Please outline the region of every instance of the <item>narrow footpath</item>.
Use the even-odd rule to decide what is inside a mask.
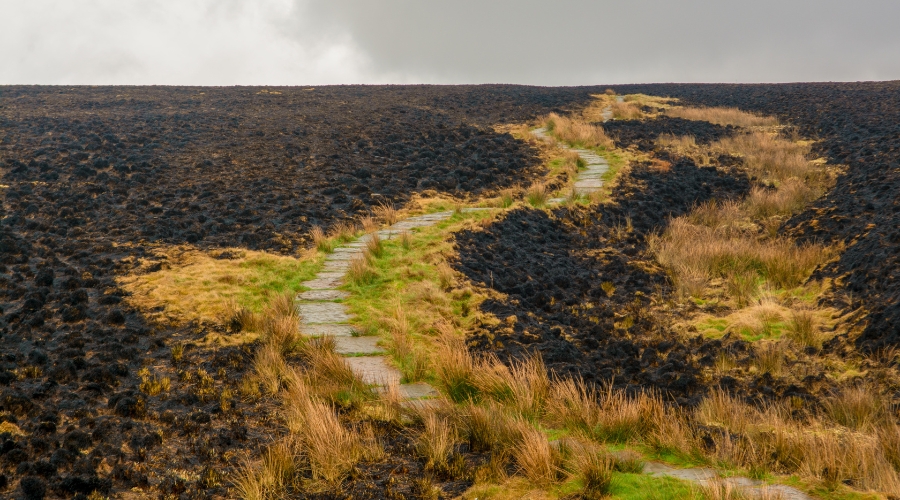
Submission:
[[[301,284],[309,290],[297,295],[297,307],[301,317],[300,332],[309,336],[330,336],[334,338],[337,352],[343,355],[353,372],[368,384],[384,387],[397,384],[401,397],[408,401],[425,400],[439,396],[438,392],[426,382],[402,383],[402,374],[388,361],[386,351],[378,345],[380,337],[360,335],[351,325],[353,319],[342,302],[349,295],[338,288],[343,284],[352,259],[364,257],[366,245],[372,238],[371,232],[335,249],[326,258],[324,268],[311,280]],[[737,490],[749,497],[756,498],[792,500],[815,500],[798,489],[783,485],[769,485],[762,481],[743,477],[721,477],[716,470],[709,468],[676,468],[660,462],[647,462],[643,471],[647,475],[671,477],[706,486],[717,485],[724,490]],[[587,165],[577,173],[574,185],[574,195],[589,195],[603,187],[602,177],[609,169],[608,161],[593,151],[559,145],[563,148],[577,153]],[[375,233],[382,241],[399,237],[403,232],[434,225],[451,217],[452,210],[407,218]],[[540,140],[553,141],[544,127],[532,131]],[[463,208],[463,212],[490,210],[483,208]],[[604,122],[612,118],[608,108],[603,115]],[[566,198],[551,198],[551,203],[562,203]]]

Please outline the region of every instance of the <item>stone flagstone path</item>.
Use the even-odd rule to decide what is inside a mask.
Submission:
[[[425,383],[401,383],[402,375],[387,359],[385,350],[377,344],[381,338],[374,336],[360,336],[350,324],[353,318],[342,301],[350,295],[338,289],[343,283],[352,259],[363,257],[366,245],[372,238],[372,234],[366,234],[349,243],[336,248],[326,258],[324,268],[312,279],[301,284],[310,289],[297,295],[296,306],[301,317],[300,333],[311,336],[330,336],[334,338],[336,352],[344,355],[350,367],[365,383],[382,386],[398,384],[401,396],[407,399],[419,399],[437,396],[437,390]],[[452,210],[407,218],[375,233],[382,241],[397,238],[404,232],[420,227],[432,226],[453,216]],[[463,208],[463,212],[490,210],[481,208]]]
[[[572,148],[563,144],[558,145],[563,149],[575,152],[584,160],[587,165],[584,169],[579,171],[576,177],[574,185],[574,193],[579,196],[588,195],[600,189],[603,184],[602,176],[609,170],[609,165],[606,159],[589,150],[576,148]],[[546,128],[539,128],[532,131],[535,136],[546,141],[553,141],[554,139],[548,135]],[[562,203],[566,198],[551,198],[548,202],[555,203]]]
[[[347,244],[336,248],[327,256],[324,268],[311,280],[301,284],[310,289],[297,296],[297,307],[301,316],[300,333],[311,336],[333,336],[337,353],[344,355],[351,369],[366,383],[383,386],[398,384],[401,396],[408,400],[419,400],[438,396],[437,391],[425,382],[401,384],[402,374],[386,360],[386,351],[378,345],[379,337],[358,335],[349,323],[353,319],[341,301],[349,295],[338,289],[342,284],[352,259],[362,257],[371,235],[367,234]],[[742,491],[751,497],[769,496],[786,500],[815,500],[798,489],[783,485],[766,485],[762,482],[743,477],[719,478],[715,470],[706,468],[679,469],[657,462],[647,462],[643,472],[650,475],[672,477],[699,484],[727,484]],[[602,175],[609,170],[608,161],[592,151],[559,145],[564,148],[575,152],[587,163],[587,167],[576,175],[575,194],[587,195],[603,187]],[[453,216],[452,210],[417,216],[405,219],[377,232],[379,239],[387,240],[399,237],[401,233],[419,227],[432,226]],[[531,131],[542,140],[553,141],[544,127]],[[608,107],[603,112],[603,122],[613,118]],[[482,208],[464,208],[464,212],[487,210]],[[552,198],[549,202],[562,203],[566,198]],[[617,100],[622,103],[620,95]]]

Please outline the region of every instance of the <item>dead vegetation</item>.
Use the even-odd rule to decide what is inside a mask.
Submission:
[[[291,491],[314,491],[332,487],[342,481],[356,462],[366,457],[376,457],[382,452],[378,443],[365,429],[348,429],[336,413],[336,406],[352,407],[374,397],[364,383],[358,380],[340,355],[334,352],[333,339],[308,339],[299,334],[299,318],[293,306],[293,296],[282,295],[272,301],[263,312],[262,324],[267,325],[254,359],[254,372],[241,383],[241,394],[245,397],[255,397],[259,387],[280,401],[287,434],[268,446],[261,460],[246,463],[242,472],[235,480],[235,491],[245,498],[280,498]],[[288,363],[287,357],[292,357],[301,363]]]
[[[571,469],[585,478],[585,488],[602,492],[614,467],[635,469],[626,459],[620,466],[598,444],[627,445],[704,460],[757,474],[795,474],[832,490],[848,483],[859,489],[896,494],[900,489],[890,444],[896,442],[897,427],[879,403],[882,399],[865,388],[850,388],[827,399],[819,413],[798,417],[788,406],[772,405],[758,407],[745,403],[719,390],[714,391],[693,411],[686,412],[668,405],[660,395],[649,392],[628,395],[609,388],[598,392],[577,379],[548,379],[540,358],[530,358],[501,368],[493,358],[472,358],[460,343],[452,340],[443,343],[437,377],[451,398],[469,403],[441,406],[443,412],[454,411],[456,416],[441,422],[456,422],[473,448],[491,451],[517,465],[521,475],[534,484],[545,486],[567,480],[566,452],[549,444],[548,438],[533,425],[566,430],[588,444],[571,444],[577,466]],[[778,370],[778,347],[761,347],[759,353],[771,370]],[[455,432],[428,430],[429,435]],[[883,443],[878,436],[895,436]],[[709,434],[710,426],[723,432]]]
[[[621,102],[616,101],[610,104],[610,110],[614,119],[633,120],[644,118],[644,114],[641,110],[637,102],[627,102],[629,101]]]
[[[205,251],[185,246],[175,247],[160,247],[154,251],[154,260],[148,262],[134,274],[122,277],[118,281],[123,288],[131,293],[128,301],[145,311],[156,311],[155,319],[164,323],[182,324],[190,321],[221,325],[228,324],[234,316],[234,309],[244,308],[249,312],[259,312],[272,296],[282,292],[299,290],[299,283],[311,277],[320,259],[315,255],[293,257],[236,248]],[[243,323],[251,321],[246,318],[238,320]]]
[[[800,346],[820,348],[825,339],[821,327],[832,313],[818,309],[814,303],[795,300],[797,296],[809,296],[818,285],[806,282],[815,269],[839,255],[842,250],[840,245],[828,247],[817,243],[798,243],[777,232],[783,221],[802,210],[829,189],[834,181],[835,170],[818,161],[810,161],[810,144],[784,139],[771,130],[759,128],[700,147],[691,137],[660,136],[657,145],[676,155],[689,157],[701,164],[721,154],[736,156],[742,159],[742,167],[757,183],[744,200],[713,200],[699,205],[688,215],[672,220],[664,233],[648,239],[649,246],[658,261],[668,270],[681,297],[697,300],[714,300],[730,309],[727,314],[718,314],[719,320],[701,319],[700,330],[717,335],[734,331],[748,339],[775,338],[785,335]],[[721,121],[743,115],[729,111],[707,109],[708,114],[686,112],[685,116]],[[743,117],[757,127],[774,122]],[[704,328],[712,322],[719,321],[721,326],[714,330]],[[669,114],[681,108],[668,108]]]
[[[577,147],[590,148],[598,147],[611,148],[614,146],[613,142],[605,133],[601,127],[580,119],[563,116],[552,113],[545,120],[545,126],[549,133],[561,141]]]
[[[729,125],[743,127],[751,127],[772,126],[777,125],[777,120],[772,117],[764,117],[735,108],[719,107],[686,107],[676,106],[665,109],[664,112],[667,116],[699,121],[705,121],[724,126]]]

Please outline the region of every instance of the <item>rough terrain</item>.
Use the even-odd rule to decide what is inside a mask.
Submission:
[[[432,189],[462,196],[517,183],[537,173],[538,160],[526,146],[488,127],[495,122],[520,120],[577,105],[598,89],[546,89],[508,86],[426,87],[227,88],[5,87],[0,90],[0,163],[2,167],[2,221],[0,225],[0,384],[0,420],[8,423],[0,439],[0,488],[35,498],[148,488],[160,495],[224,495],[223,474],[272,436],[266,403],[223,397],[225,387],[232,392],[252,359],[252,348],[209,348],[196,344],[205,331],[192,325],[172,328],[151,324],[141,312],[128,306],[114,278],[134,271],[136,259],[147,256],[150,244],[192,244],[202,248],[243,247],[289,253],[307,246],[307,231],[315,224],[326,226],[359,214],[380,203],[400,204],[414,192]],[[171,376],[172,388],[168,395],[147,396],[140,388],[142,367]],[[185,344],[183,357],[174,362],[171,347]]]
[[[871,312],[861,320],[865,330],[855,343],[865,352],[896,346],[900,340],[900,256],[895,247],[900,241],[900,82],[828,83],[805,83],[770,85],[721,84],[717,85],[635,85],[614,87],[621,93],[639,92],[682,99],[684,103],[709,106],[730,106],[775,116],[796,127],[800,135],[818,140],[814,150],[833,164],[848,165],[848,171],[838,181],[834,190],[786,224],[785,230],[811,240],[845,242],[848,248],[836,263],[816,275],[842,278],[847,295],[840,306],[863,305]]]

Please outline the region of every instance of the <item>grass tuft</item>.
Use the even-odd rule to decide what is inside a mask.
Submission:
[[[334,246],[334,242],[326,234],[320,226],[313,226],[310,232],[310,237],[318,250],[324,253],[332,253]]]
[[[527,203],[535,208],[541,208],[545,206],[549,198],[549,193],[544,183],[539,182],[531,185],[527,190],[525,196]]]

